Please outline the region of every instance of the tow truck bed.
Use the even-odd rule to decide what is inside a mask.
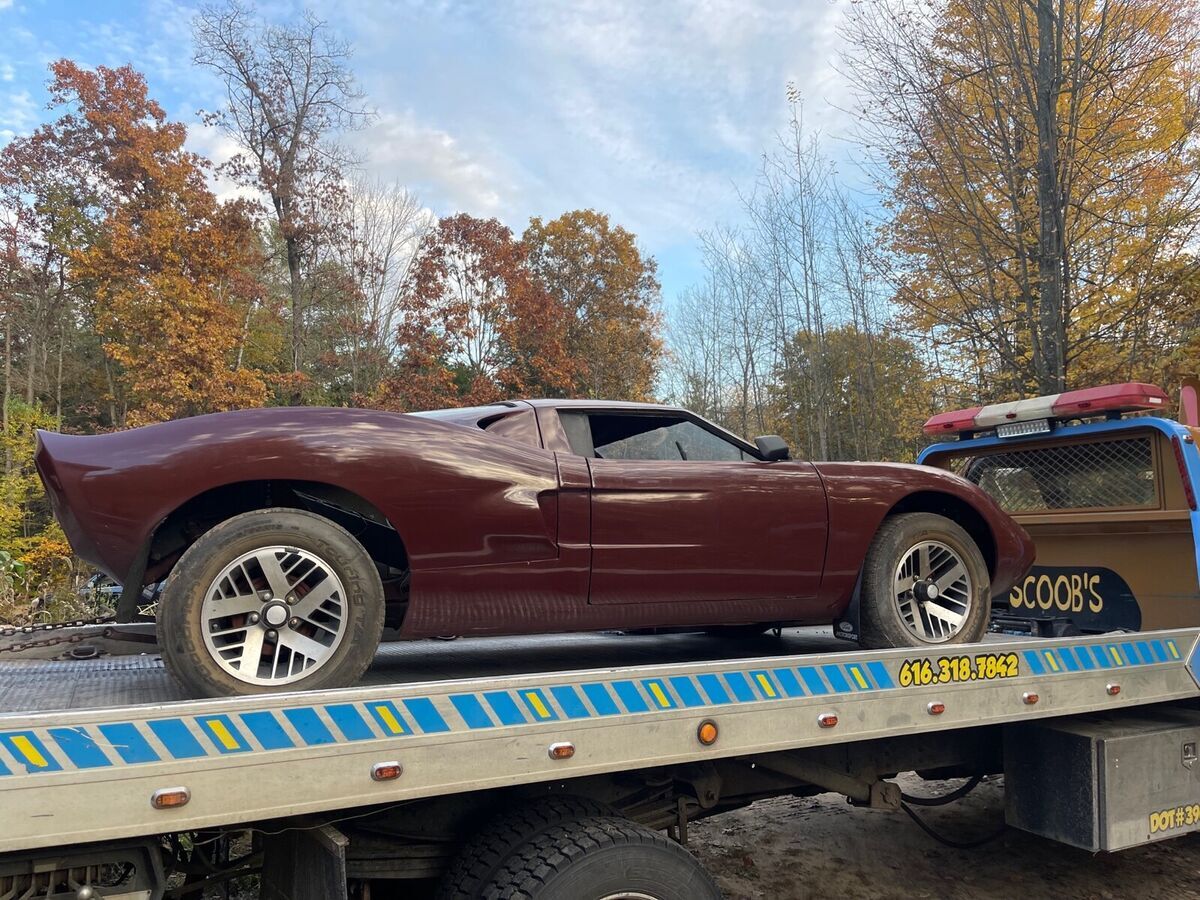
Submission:
[[[499,642],[488,651],[467,645],[421,645],[384,656],[371,675],[372,684],[343,690],[195,701],[172,701],[171,686],[154,666],[102,663],[87,675],[45,663],[3,670],[5,707],[0,724],[0,852],[217,827],[326,810],[344,810],[500,787],[911,735],[1113,710],[1195,698],[1199,693],[1193,671],[1200,628],[1150,633],[990,642],[936,650],[833,651],[824,634],[788,633],[780,655],[695,660],[700,649],[712,656],[716,642],[690,636],[658,636],[640,661],[639,638],[600,636]],[[155,809],[150,800],[158,791],[186,787],[190,800],[179,808]],[[375,780],[376,767],[397,761],[404,771],[393,780]],[[720,736],[709,746],[698,740],[698,727],[715,722]],[[43,692],[32,711],[18,684]],[[557,759],[550,749],[566,745],[573,751]],[[70,689],[52,682],[72,672]],[[428,665],[435,654],[453,662]],[[409,680],[385,684],[400,672]]]

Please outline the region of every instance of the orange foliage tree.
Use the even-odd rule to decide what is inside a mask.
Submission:
[[[523,393],[533,385],[560,392],[568,390],[576,370],[565,349],[565,319],[562,308],[529,277],[525,248],[502,223],[461,214],[441,219],[422,242],[401,294],[397,335],[399,358],[396,375],[384,382],[377,401],[397,409],[418,409],[492,402],[507,395]]]
[[[58,121],[40,129],[34,138],[59,147],[64,155],[86,163],[85,178],[99,186],[99,228],[90,244],[73,252],[74,277],[88,285],[106,354],[115,364],[115,387],[123,392],[131,410],[124,424],[140,424],[185,415],[263,404],[267,395],[261,374],[235,364],[248,306],[259,288],[255,273],[260,263],[258,244],[249,216],[239,203],[220,204],[205,183],[205,160],[183,149],[187,131],[182,124],[169,122],[160,106],[147,96],[145,79],[130,67],[85,70],[65,59],[53,64],[52,103],[69,109]]]

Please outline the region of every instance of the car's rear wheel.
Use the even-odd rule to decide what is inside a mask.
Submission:
[[[364,549],[345,529],[322,517],[300,510],[277,508],[244,513],[215,526],[192,545],[178,562],[165,585],[158,620],[159,643],[169,672],[194,696],[217,696],[285,690],[336,688],[353,684],[369,666],[380,639],[384,616],[384,594],[378,571]]]
[[[990,577],[981,551],[965,529],[946,517],[930,513],[906,513],[887,518],[876,534],[864,563],[861,600],[860,643],[866,648],[879,648],[976,642],[984,637],[989,617]]]

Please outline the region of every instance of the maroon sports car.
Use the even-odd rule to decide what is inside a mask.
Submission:
[[[760,631],[778,624],[828,624],[844,613],[858,587],[861,643],[875,647],[971,641],[983,636],[992,594],[1005,593],[1033,562],[1028,536],[978,487],[938,469],[892,464],[791,461],[784,441],[771,435],[748,442],[683,409],[643,404],[582,401],[523,401],[410,415],[351,409],[269,408],[203,416],[93,437],[41,432],[37,464],[57,516],[77,553],[127,586],[167,579],[158,614],[159,642],[170,671],[197,696],[251,693],[283,688],[323,688],[352,684],[368,666],[381,638],[675,627]]]

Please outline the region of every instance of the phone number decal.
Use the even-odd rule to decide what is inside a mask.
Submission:
[[[927,658],[906,660],[901,664],[898,678],[900,686],[905,687],[1000,679],[1018,677],[1020,673],[1018,656],[1014,653],[1003,654],[963,655],[942,657],[936,660]]]
[[[1200,804],[1192,804],[1153,812],[1149,814],[1149,833],[1154,834],[1176,829],[1200,824]]]

